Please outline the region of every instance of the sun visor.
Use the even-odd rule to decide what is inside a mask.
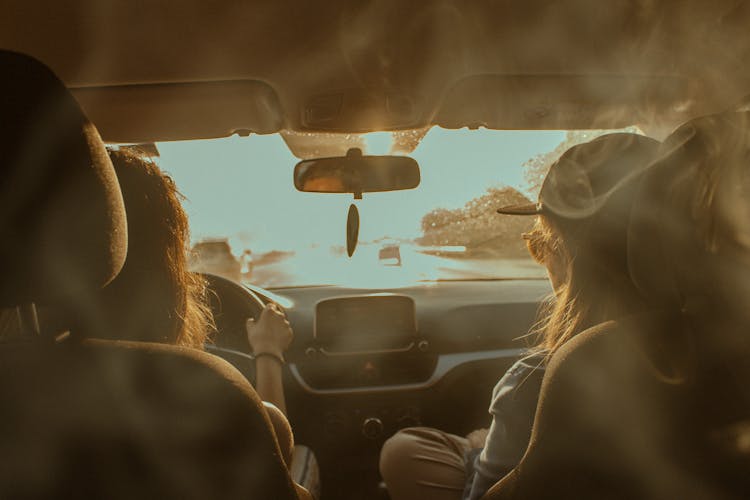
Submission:
[[[97,87],[73,88],[73,93],[90,118],[97,126],[105,142],[134,143],[185,140],[225,137],[234,134],[268,134],[278,132],[284,125],[284,115],[278,97],[273,89],[264,82],[252,80],[197,82],[169,84],[145,84]]]
[[[434,120],[435,124],[451,129],[465,127],[476,128],[481,126],[491,129],[540,130],[613,129],[626,127],[639,122],[643,117],[654,113],[674,115],[688,112],[685,102],[690,94],[686,78],[669,76],[577,75],[491,75],[469,76],[459,81],[447,92]]]

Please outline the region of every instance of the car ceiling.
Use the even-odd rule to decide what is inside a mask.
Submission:
[[[750,10],[742,1],[663,0],[621,1],[582,0],[570,1],[513,0],[495,1],[426,0],[422,1],[381,0],[366,2],[331,0],[323,2],[207,0],[71,0],[51,2],[3,0],[0,22],[0,47],[29,53],[51,66],[74,92],[107,141],[134,142],[220,137],[238,133],[274,133],[280,131],[355,132],[420,129],[434,124],[449,128],[486,126],[495,129],[544,129],[613,128],[635,124],[671,126],[692,116],[725,108],[750,92],[750,70],[748,66]]]

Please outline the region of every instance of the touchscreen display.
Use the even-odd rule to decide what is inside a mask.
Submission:
[[[344,297],[323,300],[316,305],[315,328],[315,335],[317,340],[326,341],[344,337],[410,337],[416,335],[415,305],[411,297],[400,295],[374,295],[370,296]]]

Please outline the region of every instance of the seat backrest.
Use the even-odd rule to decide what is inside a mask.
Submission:
[[[484,496],[486,500],[527,499],[654,499],[683,498],[740,499],[750,486],[747,475],[738,475],[726,468],[740,463],[711,445],[707,438],[701,416],[696,415],[690,381],[670,376],[641,339],[665,324],[650,317],[624,322],[603,324],[582,333],[565,344],[553,357],[545,374],[530,443],[519,465]]]
[[[108,342],[79,343],[42,338],[0,343],[0,498],[298,498],[265,412],[250,384],[231,366],[209,354],[171,346]],[[126,252],[126,232],[124,208],[116,177],[102,141],[68,91],[49,69],[29,56],[0,50],[0,307],[10,308],[33,303],[66,310],[63,317],[75,316],[76,324],[98,325],[96,296],[121,268]]]
[[[238,498],[297,498],[268,419],[253,388],[235,369],[220,359],[196,350],[164,345],[127,342],[98,341],[80,345],[13,343],[0,347],[0,382],[0,399],[4,408],[0,415],[0,497],[5,498]]]

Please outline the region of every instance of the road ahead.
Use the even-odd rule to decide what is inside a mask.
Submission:
[[[544,269],[529,259],[471,259],[429,255],[418,251],[419,247],[410,245],[402,245],[400,249],[402,266],[388,265],[378,259],[379,245],[361,245],[351,259],[345,255],[338,255],[326,248],[310,249],[289,256],[275,263],[254,268],[251,280],[253,284],[269,288],[292,285],[334,284],[362,288],[381,288],[402,287],[424,280],[502,278],[524,278],[545,277]]]

